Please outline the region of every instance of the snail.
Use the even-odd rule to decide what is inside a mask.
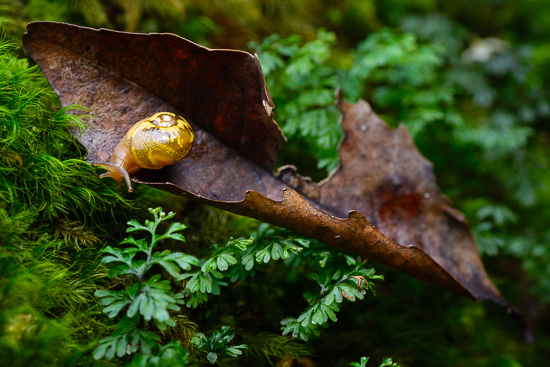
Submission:
[[[119,188],[123,177],[127,183],[129,192],[133,191],[129,175],[143,168],[148,169],[159,169],[177,163],[187,155],[192,147],[194,139],[194,133],[189,123],[182,117],[170,112],[159,112],[150,117],[139,121],[131,127],[116,147],[109,162],[91,162],[95,166],[101,166],[109,170],[98,177],[102,178],[110,177],[118,181]]]

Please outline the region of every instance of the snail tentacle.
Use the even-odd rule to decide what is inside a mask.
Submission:
[[[92,162],[92,166],[101,166],[108,170],[107,172],[100,174],[98,178],[104,178],[109,177],[114,179],[118,182],[117,187],[118,188],[120,187],[122,179],[124,178],[127,184],[129,193],[133,191],[130,177],[127,171],[123,167],[107,162]]]

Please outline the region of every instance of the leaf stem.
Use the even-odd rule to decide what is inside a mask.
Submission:
[[[148,230],[151,234],[151,241],[149,247],[148,247],[146,263],[142,271],[138,276],[139,281],[138,284],[138,293],[142,291],[142,284],[145,274],[148,270],[151,263],[152,256],[154,247],[155,247],[157,241],[156,230],[158,225],[162,219],[159,220],[158,214],[155,212],[153,212],[155,220],[154,225]]]

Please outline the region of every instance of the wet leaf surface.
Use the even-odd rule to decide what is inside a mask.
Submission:
[[[339,149],[341,164],[337,171],[318,185],[299,176],[291,166],[273,173],[277,150],[284,137],[271,116],[273,107],[258,60],[247,52],[224,50],[209,50],[173,34],[136,34],[87,28],[60,23],[36,22],[30,24],[23,40],[27,50],[42,69],[64,106],[77,103],[90,107],[95,116],[90,123],[90,129],[81,140],[88,150],[90,160],[108,160],[115,146],[133,123],[158,111],[174,112],[187,118],[195,130],[196,142],[189,156],[179,163],[161,170],[143,170],[134,175],[133,181],[158,187],[216,207],[278,225],[395,268],[432,284],[475,299],[489,299],[506,308],[513,310],[487,276],[475,243],[463,215],[451,206],[437,187],[431,163],[420,154],[405,127],[393,129],[376,116],[364,100],[352,106],[338,97],[345,137]]]

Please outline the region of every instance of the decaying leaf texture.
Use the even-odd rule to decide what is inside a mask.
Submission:
[[[134,122],[159,111],[175,112],[187,118],[195,130],[196,142],[189,156],[176,165],[157,171],[142,170],[135,175],[134,181],[158,187],[216,207],[278,225],[395,268],[432,284],[475,299],[489,299],[504,307],[511,308],[487,276],[475,243],[463,216],[450,205],[437,188],[431,163],[419,153],[405,127],[391,128],[375,115],[367,103],[348,104],[339,96],[338,100],[345,137],[339,149],[341,167],[323,182],[316,185],[299,176],[292,167],[286,167],[273,174],[277,149],[284,137],[271,117],[272,105],[258,59],[246,52],[225,50],[209,50],[173,34],[137,34],[87,28],[62,23],[31,22],[23,40],[27,50],[42,69],[64,106],[77,103],[90,107],[95,116],[90,123],[90,129],[81,140],[87,149],[91,160],[108,160],[115,146]]]

